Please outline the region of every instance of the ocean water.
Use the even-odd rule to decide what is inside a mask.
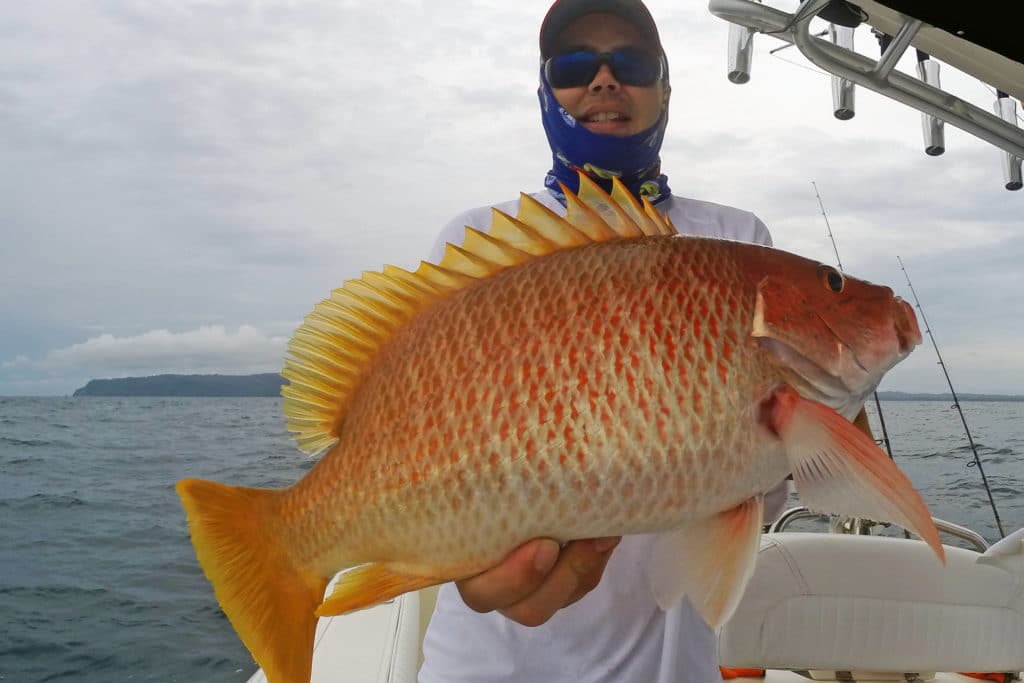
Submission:
[[[279,399],[163,398],[0,398],[0,682],[66,681],[244,681],[257,669],[217,606],[211,591],[196,562],[174,485],[179,478],[194,476],[252,486],[281,486],[300,478],[313,462],[294,449],[285,430]],[[992,542],[999,537],[987,497],[957,413],[943,402],[886,402],[882,407],[895,458],[922,494],[935,516],[972,528]],[[1007,533],[1024,525],[1024,403],[966,403],[962,404]]]

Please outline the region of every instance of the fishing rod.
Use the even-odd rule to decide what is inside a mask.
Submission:
[[[900,257],[897,254],[897,259],[906,277],[908,286],[913,296],[916,306],[920,313],[922,321],[935,350],[938,359],[938,363],[942,368],[952,395],[954,404],[960,416],[971,448],[974,456],[974,462],[980,473],[995,519],[1001,538],[1005,538],[1005,532],[986,476],[974,442],[955,390],[933,334],[928,323],[923,309],[911,282],[907,271]]]
[[[817,187],[816,182],[812,180],[815,192],[827,229],[828,235],[831,241],[836,257],[838,267],[840,271],[844,271],[840,258],[836,242],[831,229],[830,224]],[[882,441],[891,460],[895,460],[894,459],[879,397],[876,389],[873,394],[876,405],[877,413],[883,436]]]

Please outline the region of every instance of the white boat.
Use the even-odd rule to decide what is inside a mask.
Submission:
[[[719,634],[719,656],[724,667],[765,670],[763,676],[735,678],[738,682],[853,681],[973,681],[959,672],[1000,673],[1019,677],[1024,668],[1024,528],[990,547],[974,532],[937,519],[939,529],[975,544],[975,550],[944,544],[947,562],[943,568],[924,542],[870,534],[871,524],[844,525],[845,532],[784,531],[792,521],[813,515],[800,507],[785,513],[763,537],[756,570],[736,613]],[[312,682],[414,683],[421,661],[422,638],[434,606],[436,587],[406,594],[384,604],[352,614],[320,620],[313,655]],[[266,683],[261,671],[249,678],[249,683]]]
[[[735,615],[719,633],[719,657],[725,666],[776,670],[767,680],[793,680],[794,671],[816,680],[970,680],[954,672],[1020,673],[1024,668],[1024,529],[989,547],[972,531],[936,519],[939,529],[975,543],[971,550],[945,544],[946,566],[940,565],[922,541],[874,535],[870,526],[844,525],[844,533],[789,532],[783,530],[793,519],[809,514],[803,508],[787,512],[764,537],[754,576]]]
[[[789,511],[764,534],[755,573],[734,616],[719,633],[719,655],[723,666],[764,671],[760,676],[735,678],[740,682],[793,683],[797,681],[933,681],[944,683],[976,681],[960,672],[1004,674],[1007,680],[1019,680],[1024,667],[1024,528],[990,547],[978,533],[937,519],[940,530],[974,546],[972,550],[945,544],[946,566],[940,565],[922,541],[876,535],[879,528],[868,520],[835,520],[826,531],[788,531],[792,521],[813,515],[798,507]],[[793,44],[813,63],[834,75],[836,118],[852,116],[852,100],[844,99],[856,83],[922,111],[926,153],[936,155],[943,150],[941,121],[957,126],[1004,150],[1004,187],[1020,190],[1024,132],[1016,124],[1016,102],[1024,98],[1024,43],[1013,17],[1000,17],[993,3],[934,3],[899,0],[840,2],[836,0],[806,0],[792,14],[753,0],[710,0],[709,11],[731,23],[728,78],[740,84],[749,78],[750,42],[758,32]],[[413,683],[421,663],[422,638],[434,606],[436,587],[409,594],[367,610],[319,621],[314,651],[312,682]],[[876,61],[843,47],[847,26],[831,24],[827,41],[811,33],[810,23],[822,10],[848,14],[874,28],[885,47]],[[997,90],[993,114],[942,90],[932,60],[941,60],[991,85]],[[911,46],[919,51],[918,78],[895,71],[898,58]],[[256,672],[249,683],[265,683],[263,672]]]

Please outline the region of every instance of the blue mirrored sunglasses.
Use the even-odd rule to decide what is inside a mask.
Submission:
[[[544,65],[545,77],[552,88],[567,88],[585,86],[591,83],[603,64],[608,64],[615,78],[623,85],[638,86],[652,86],[662,77],[663,69],[661,57],[645,50],[627,47],[610,52],[600,53],[589,50],[580,50],[557,55],[547,60]]]

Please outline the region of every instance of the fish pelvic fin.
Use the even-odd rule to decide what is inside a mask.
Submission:
[[[663,610],[669,609],[685,595],[707,625],[714,630],[724,624],[736,610],[754,570],[760,542],[763,513],[763,496],[758,495],[709,519],[696,521],[657,537],[648,569],[648,581],[656,601]]]
[[[243,642],[266,675],[268,683],[300,683],[310,680],[316,621],[315,610],[322,599],[329,579],[293,566],[280,542],[264,530],[263,519],[273,511],[275,490],[238,487],[197,479],[186,479],[178,482],[176,488],[185,509],[196,555],[221,607]]]
[[[550,253],[597,242],[676,234],[675,228],[645,198],[639,202],[618,179],[613,179],[613,190],[609,196],[586,175],[580,174],[579,196],[564,188],[568,215],[561,217],[528,195],[521,195],[519,212],[513,217],[495,210],[492,226],[487,234],[467,226],[463,245],[448,244],[440,264],[423,262],[414,273],[392,266],[344,283],[308,314],[291,339],[282,374],[290,383],[282,388],[283,407],[288,426],[301,450],[315,455],[338,442],[345,413],[375,353],[418,313],[432,303],[502,271]]]
[[[782,439],[800,498],[808,508],[821,512],[895,523],[915,533],[930,546],[942,563],[946,561],[938,531],[924,502],[907,477],[864,431],[827,406],[801,397],[793,388],[786,386],[777,390],[764,406],[763,417],[767,427]]]
[[[331,594],[316,611],[317,617],[341,615],[356,610],[371,607],[405,593],[444,583],[456,577],[441,578],[409,575],[398,573],[379,563],[374,563],[355,568],[340,575]]]

